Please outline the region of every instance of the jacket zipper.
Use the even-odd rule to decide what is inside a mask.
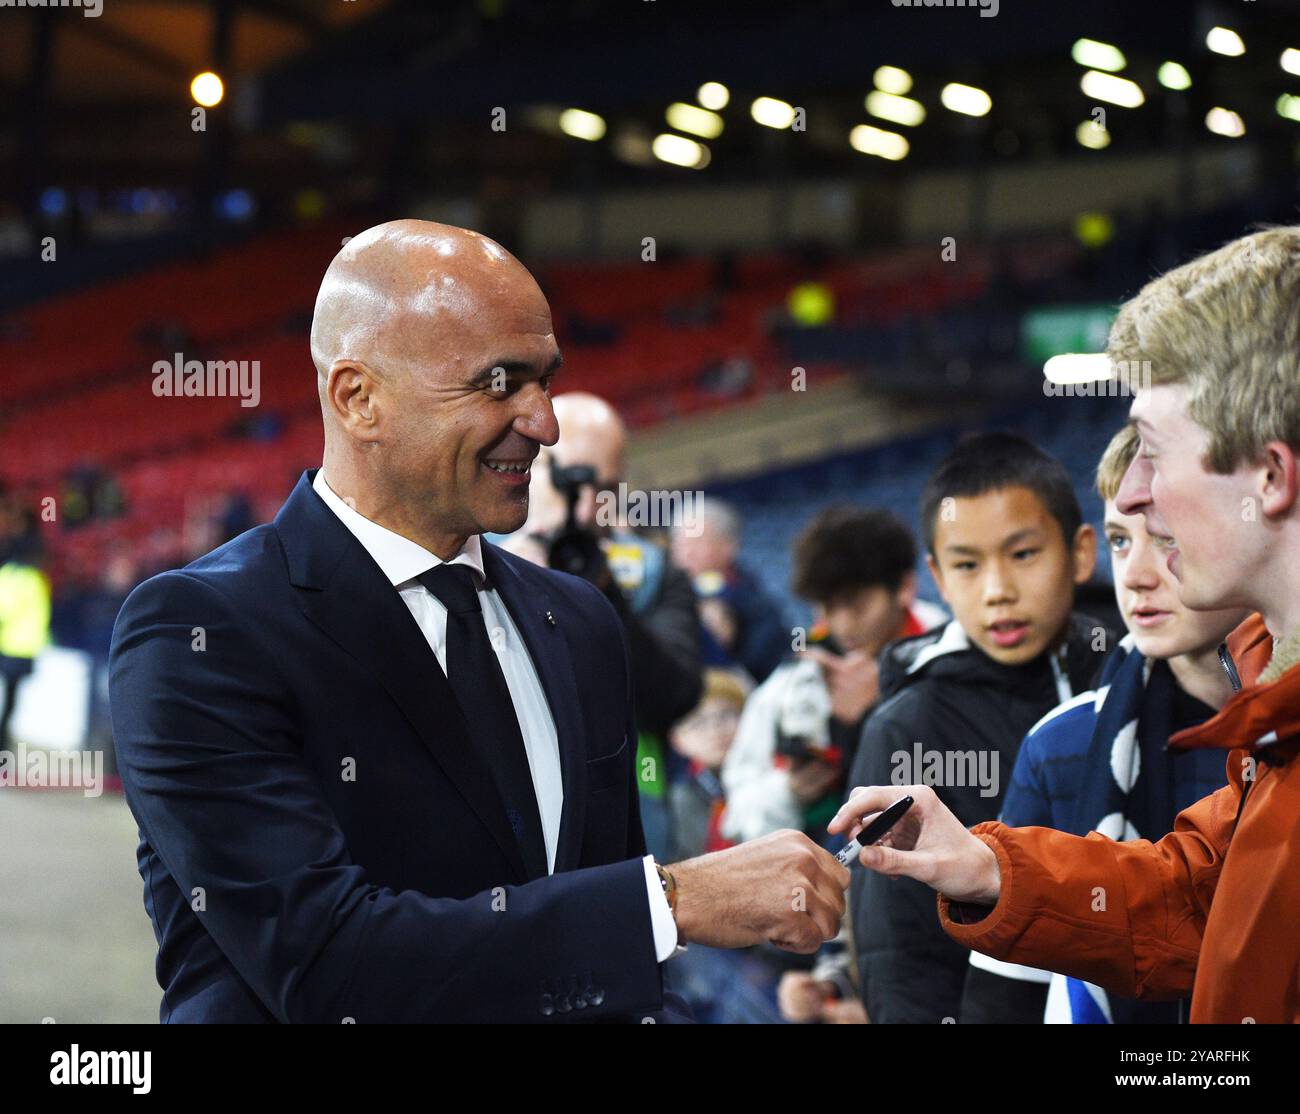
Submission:
[[[1223,642],[1218,649],[1218,656],[1222,667],[1227,675],[1234,692],[1240,692],[1243,686],[1238,672],[1228,649],[1227,643]],[[1243,789],[1233,827],[1233,837],[1239,824],[1249,790],[1255,779],[1253,777],[1243,783]]]
[[[1049,656],[1052,671],[1057,692],[1058,703],[1063,703],[1073,698],[1073,686],[1069,676],[1067,663],[1068,643],[1065,643]]]
[[[1227,675],[1234,692],[1239,692],[1242,688],[1242,683],[1238,672],[1228,649],[1227,643],[1223,642],[1218,649],[1218,656],[1222,667]]]

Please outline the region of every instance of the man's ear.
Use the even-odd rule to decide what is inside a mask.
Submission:
[[[926,557],[927,567],[938,589],[942,599],[951,606],[951,603],[947,595],[944,584],[941,568],[935,560],[933,554],[927,552]]]
[[[1086,583],[1092,575],[1096,565],[1097,549],[1096,530],[1089,524],[1085,523],[1078,528],[1074,537],[1072,548],[1072,557],[1074,568],[1074,583],[1080,585]]]
[[[325,401],[340,428],[349,436],[360,441],[373,442],[378,440],[378,407],[374,389],[376,380],[367,367],[358,361],[338,360],[331,366],[325,388]]]
[[[1267,518],[1279,518],[1289,513],[1300,496],[1300,478],[1297,474],[1296,454],[1290,446],[1281,441],[1271,441],[1265,446],[1262,464],[1259,470],[1259,489],[1260,509]]]

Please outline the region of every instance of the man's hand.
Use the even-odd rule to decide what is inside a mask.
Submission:
[[[826,1004],[834,994],[834,984],[815,980],[808,971],[786,971],[779,982],[777,994],[779,1012],[785,1021],[798,1024],[806,1024],[821,1020]]]
[[[809,954],[838,933],[845,908],[844,892],[850,875],[835,859],[800,832],[782,829],[741,845],[670,866],[677,884],[677,921],[680,939],[708,946],[734,948],[753,946],[766,941],[790,951]]]
[[[834,1000],[825,1004],[822,1015],[822,1021],[826,1024],[868,1024],[868,1019],[865,1008],[861,1000],[856,998]]]
[[[782,1018],[788,1022],[806,1024],[817,1022],[828,1024],[866,1024],[867,1017],[861,1001],[856,998],[837,998],[835,985],[830,982],[814,980],[810,973],[802,971],[786,971],[777,987],[778,1007]]]
[[[834,788],[842,776],[839,768],[817,758],[810,757],[793,766],[789,773],[789,787],[798,802],[802,805],[807,806],[819,800]]]
[[[876,660],[861,650],[853,651],[840,656],[833,654],[820,647],[811,646],[804,653],[819,665],[831,700],[832,716],[845,723],[856,723],[877,700],[879,692],[879,668]]]
[[[953,901],[995,906],[1000,892],[1000,869],[994,851],[961,823],[928,786],[879,786],[856,788],[828,826],[829,832],[855,834],[873,817],[902,796],[913,796],[915,804],[878,844],[863,848],[859,860],[864,866],[890,877],[906,876],[921,881]]]

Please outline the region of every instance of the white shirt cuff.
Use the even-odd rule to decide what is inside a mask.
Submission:
[[[678,931],[652,856],[648,854],[643,859],[657,963],[662,963],[687,949],[678,945]]]

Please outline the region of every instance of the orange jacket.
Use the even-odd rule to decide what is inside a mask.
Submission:
[[[1179,814],[1173,832],[1158,841],[1115,842],[1094,832],[1082,838],[1039,827],[1012,829],[998,823],[982,823],[971,830],[995,851],[1001,868],[1001,894],[993,908],[938,901],[942,926],[959,943],[999,959],[1068,974],[1130,998],[1167,999],[1192,995],[1191,1022],[1300,1022],[1300,726],[1300,666],[1291,668],[1270,684],[1254,683],[1272,655],[1272,641],[1258,615],[1235,629],[1228,642],[1244,686],[1212,719],[1171,737],[1170,746],[1226,748],[1228,785]]]

